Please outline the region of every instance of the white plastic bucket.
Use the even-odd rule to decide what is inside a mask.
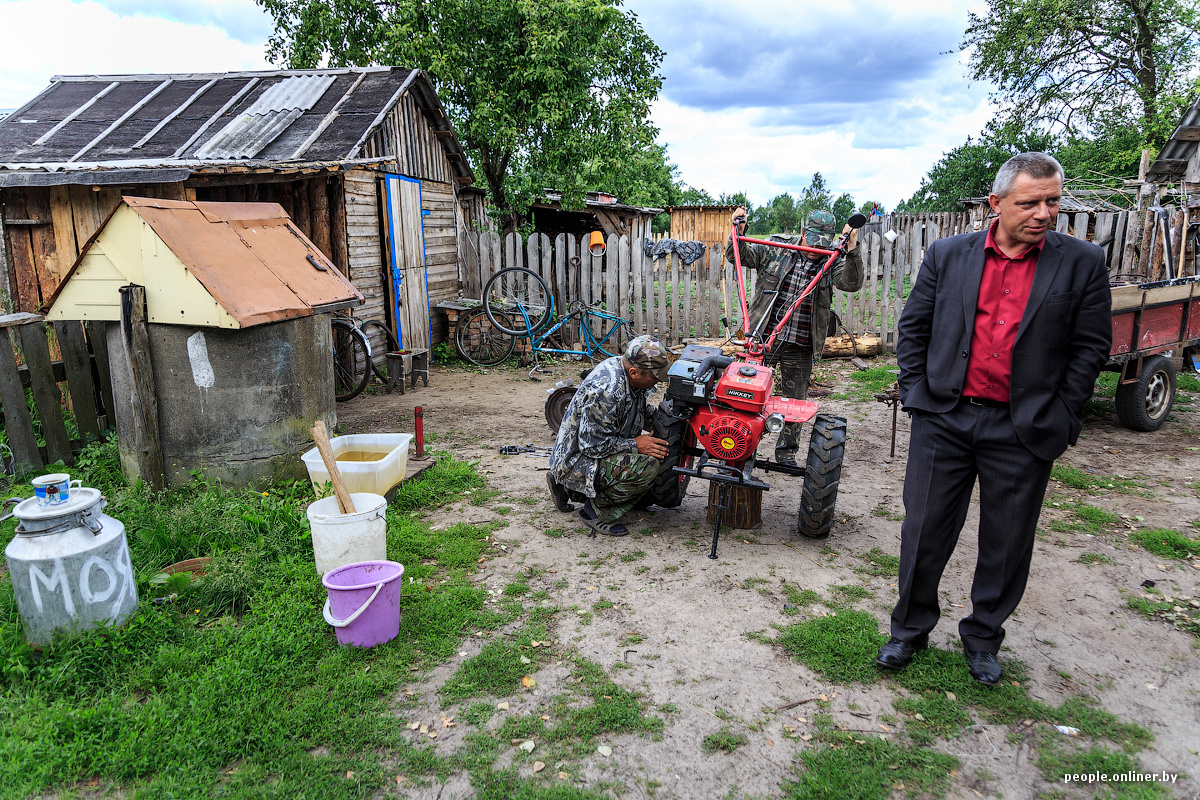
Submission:
[[[356,511],[353,515],[340,513],[336,495],[313,502],[307,509],[317,571],[323,575],[342,566],[359,562],[386,560],[386,499],[382,496],[370,493],[352,493],[351,498]]]

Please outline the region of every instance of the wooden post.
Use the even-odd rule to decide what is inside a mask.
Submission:
[[[157,401],[146,318],[146,302],[145,287],[132,284],[120,288],[122,299],[121,320],[125,353],[132,374],[131,397],[135,453],[138,476],[156,490],[165,487],[165,472],[159,434]]]
[[[332,260],[345,277],[349,275],[349,255],[347,229],[345,183],[344,177],[339,175],[330,183],[329,192],[331,196],[329,200],[329,229]]]
[[[741,486],[731,486],[728,497],[729,506],[723,513],[721,519],[722,527],[745,529],[753,528],[761,524],[762,490]],[[711,525],[716,522],[717,504],[721,483],[711,480],[707,513],[707,520]]]
[[[31,390],[38,411],[43,436],[46,442],[47,461],[52,463],[61,459],[68,464],[73,462],[70,442],[63,418],[62,399],[55,380],[48,343],[45,323],[41,321],[22,325],[17,329],[29,374]]]

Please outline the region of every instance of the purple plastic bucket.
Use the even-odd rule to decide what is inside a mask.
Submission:
[[[389,561],[367,561],[349,564],[332,570],[323,576],[322,583],[327,590],[327,599],[323,611],[325,621],[335,627],[338,643],[363,647],[370,647],[390,641],[398,635],[403,568],[401,564]]]

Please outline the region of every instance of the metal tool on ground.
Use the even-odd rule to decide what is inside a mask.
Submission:
[[[352,514],[356,513],[353,502],[345,486],[330,444],[326,427],[322,420],[317,420],[312,429],[313,438],[328,471],[341,514]]]
[[[771,487],[753,475],[755,467],[804,478],[797,525],[801,534],[812,539],[825,539],[831,531],[846,439],[846,419],[818,412],[817,402],[773,396],[774,370],[764,363],[772,345],[804,298],[816,290],[821,279],[846,248],[850,233],[844,234],[829,250],[742,237],[734,225],[733,239],[828,257],[827,261],[768,336],[762,330],[772,315],[768,309],[754,331],[747,332],[745,352],[726,357],[720,349],[689,345],[670,369],[664,398],[653,417],[653,435],[668,442],[668,450],[647,500],[664,507],[680,506],[690,477],[707,479],[717,486],[710,494],[714,528],[710,557],[715,559],[723,513],[743,504],[757,518],[763,492]],[[805,466],[756,459],[756,449],[764,435],[778,433],[786,423],[803,423],[812,420],[812,433]],[[743,326],[749,318],[744,278],[739,249],[735,247],[736,274]],[[866,221],[865,215],[856,212],[849,221],[850,228],[860,228]],[[732,495],[733,490],[748,490]]]
[[[897,382],[884,392],[875,394],[874,397],[877,401],[884,403],[892,408],[892,419],[890,457],[895,458],[895,446],[896,440],[898,411],[900,404],[898,386]],[[898,374],[899,370],[892,370],[891,372]]]
[[[530,454],[526,457],[546,457],[550,455],[552,451],[552,447],[530,444],[524,445],[508,445],[500,446],[499,450],[501,454],[508,455],[518,455],[523,453]]]

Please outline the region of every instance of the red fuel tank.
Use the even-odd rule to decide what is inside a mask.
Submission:
[[[736,362],[727,367],[719,381],[713,398],[734,408],[756,413],[760,411],[766,403],[773,386],[773,370],[767,367],[741,362]]]

